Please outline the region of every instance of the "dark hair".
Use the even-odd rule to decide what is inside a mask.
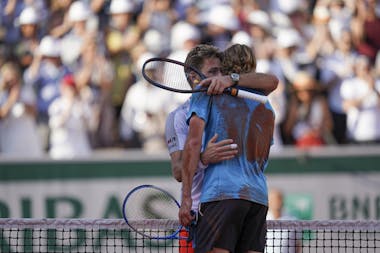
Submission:
[[[192,66],[200,70],[203,66],[204,62],[205,59],[212,58],[217,58],[221,60],[222,60],[222,55],[218,47],[206,44],[200,44],[193,48],[188,54],[185,61],[185,64]]]

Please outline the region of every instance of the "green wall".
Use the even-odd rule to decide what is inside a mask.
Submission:
[[[79,179],[136,177],[153,176],[166,177],[171,175],[170,164],[169,157],[165,154],[152,155],[143,153],[138,151],[127,151],[113,155],[109,155],[99,154],[90,159],[82,160],[67,160],[57,161],[49,159],[39,159],[22,161],[19,159],[0,159],[0,181],[46,180],[54,179],[56,180]],[[288,174],[295,173],[299,174],[310,173],[369,172],[380,171],[380,147],[358,147],[335,147],[313,150],[298,150],[289,148],[273,154],[272,153],[266,174],[276,174],[283,173]]]

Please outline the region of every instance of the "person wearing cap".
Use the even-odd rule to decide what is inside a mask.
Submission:
[[[63,64],[60,56],[61,54],[59,41],[49,35],[42,38],[42,39],[38,47],[35,51],[32,63],[25,71],[23,76],[25,84],[35,90],[37,99],[37,120],[39,131],[42,139],[41,143],[46,150],[48,147],[49,129],[48,122],[49,120],[48,109],[53,100],[58,97],[60,93],[59,88],[60,82],[64,75],[66,75],[69,71],[68,67]]]
[[[106,49],[114,68],[114,76],[111,93],[111,101],[117,117],[119,117],[126,93],[130,87],[135,81],[135,76],[133,72],[133,67],[132,50],[138,47],[141,34],[140,35],[140,30],[133,20],[133,17],[135,13],[135,6],[132,1],[116,0],[112,0],[109,7],[109,16],[110,14],[109,24],[104,35]]]
[[[39,24],[39,20],[38,15],[36,11],[33,7],[25,7],[22,11],[19,17],[18,23],[20,28],[21,38],[17,44],[15,50],[19,60],[22,70],[26,69],[31,63],[33,59],[33,53],[38,47],[41,37],[41,32]]]
[[[36,117],[35,98],[33,91],[28,87],[23,85],[21,73],[19,66],[13,62],[5,62],[0,68],[0,153],[3,155],[8,155],[16,157],[41,157],[43,153],[38,134],[37,136],[35,117]]]
[[[137,26],[133,22],[133,16],[135,12],[135,7],[132,1],[118,0],[112,0],[109,9],[110,21],[108,29],[106,31],[106,45],[108,50],[111,55],[117,54],[125,50],[129,51],[132,47],[136,45],[140,37],[140,32]]]
[[[62,79],[59,86],[60,94],[49,107],[49,124],[51,131],[49,154],[52,159],[69,159],[77,157],[83,157],[91,155],[91,148],[87,132],[87,128],[90,124],[89,120],[92,114],[92,109],[85,103],[80,98],[75,80],[73,74],[67,74]]]
[[[261,10],[254,10],[248,13],[246,20],[248,33],[251,37],[252,41],[252,45],[255,49],[255,52],[258,60],[261,59],[269,59],[273,57],[275,46],[275,41],[272,35],[272,23],[270,18],[268,14]]]
[[[293,82],[296,74],[301,68],[299,60],[296,56],[301,45],[301,38],[299,34],[296,29],[290,28],[281,28],[276,34],[276,48],[274,54],[274,61],[273,63],[280,72],[280,75],[283,76],[286,88]]]
[[[69,8],[68,13],[67,20],[68,24],[62,24],[67,27],[68,31],[62,36],[61,41],[61,57],[63,62],[71,68],[75,68],[79,61],[82,51],[85,46],[85,41],[90,38],[96,41],[98,37],[97,30],[91,30],[90,26],[92,19],[92,13],[89,5],[85,1],[81,0],[72,2]]]
[[[201,42],[201,32],[199,28],[189,23],[182,21],[180,21],[173,25],[171,32],[171,52],[167,58],[173,59],[182,62],[184,62],[189,51]],[[167,108],[167,112],[171,111],[175,108],[182,104],[189,98],[189,94],[171,93],[169,106]],[[171,78],[170,76],[165,78]]]
[[[137,82],[132,85],[126,94],[121,111],[120,120],[120,131],[122,138],[128,146],[138,145],[142,147],[145,152],[157,152],[165,148],[164,133],[164,129],[166,114],[165,107],[171,92],[166,91],[161,89],[157,89],[146,81],[140,74],[138,77]],[[136,66],[139,71],[141,71],[144,61],[154,56],[150,53],[145,51],[138,59]],[[150,69],[148,70],[154,72],[156,69]]]
[[[210,8],[205,16],[205,20],[206,26],[204,32],[205,32],[204,41],[205,42],[216,46],[223,50],[228,46],[234,33],[238,30],[240,26],[239,21],[235,13],[233,8],[229,5],[222,4],[218,4],[210,7]]]

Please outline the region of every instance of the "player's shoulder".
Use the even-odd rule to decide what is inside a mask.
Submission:
[[[182,104],[168,114],[167,119],[167,123],[170,122],[173,124],[177,124],[175,123],[182,120],[182,118],[186,117],[186,115],[189,109],[189,101],[186,101],[186,102]]]
[[[168,114],[173,116],[171,117],[178,117],[179,115],[186,114],[189,109],[189,101],[187,100],[186,102],[180,105],[175,109],[171,112]]]

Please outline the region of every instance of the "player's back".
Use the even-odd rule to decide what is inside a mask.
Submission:
[[[209,140],[217,131],[220,139],[232,138],[238,146],[238,155],[233,159],[209,166],[206,171],[202,196],[202,202],[225,199],[245,199],[267,205],[267,189],[264,171],[266,167],[269,154],[269,150],[272,143],[274,124],[274,113],[272,108],[269,103],[264,104],[251,100],[237,98],[226,95],[214,96],[210,99],[210,111],[207,123],[205,129],[205,141]]]

